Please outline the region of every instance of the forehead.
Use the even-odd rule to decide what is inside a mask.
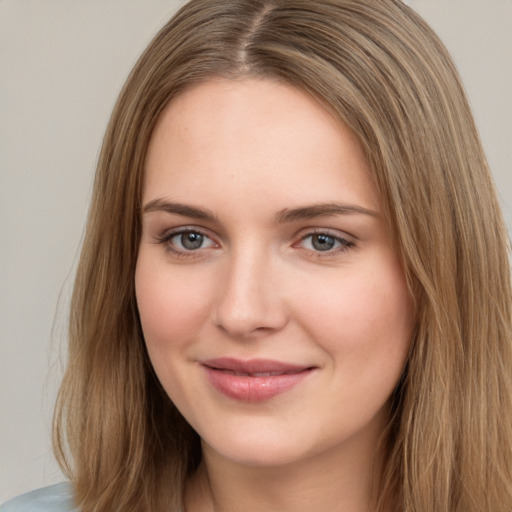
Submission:
[[[344,200],[364,202],[366,207],[375,208],[377,197],[363,152],[356,138],[348,128],[338,121],[313,98],[297,88],[276,81],[249,79],[236,81],[219,79],[200,84],[190,88],[171,101],[162,114],[154,130],[148,150],[143,200],[147,201],[159,196],[181,194],[199,199],[216,194],[221,198],[233,194],[249,196],[263,194],[268,197],[280,194],[283,201],[294,202],[336,200],[340,194]]]

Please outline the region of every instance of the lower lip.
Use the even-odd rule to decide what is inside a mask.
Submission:
[[[230,398],[241,401],[253,403],[268,400],[288,391],[297,385],[312,373],[313,369],[306,369],[296,373],[273,376],[260,376],[256,377],[235,375],[224,371],[205,366],[208,377],[212,385],[221,393]]]

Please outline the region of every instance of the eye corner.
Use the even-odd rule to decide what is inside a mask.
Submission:
[[[352,239],[355,237],[350,237],[345,234],[327,229],[315,229],[301,235],[298,241],[293,244],[293,246],[313,254],[317,257],[332,257],[348,251],[356,247],[356,242]]]
[[[165,230],[162,234],[156,234],[153,238],[155,244],[163,246],[166,252],[175,257],[184,258],[199,258],[203,256],[205,252],[211,249],[219,249],[220,245],[213,235],[200,228],[193,226],[183,226]]]

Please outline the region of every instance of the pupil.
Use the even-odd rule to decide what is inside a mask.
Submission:
[[[312,244],[315,249],[319,251],[326,251],[331,249],[335,246],[335,241],[333,237],[326,235],[314,235],[312,239]]]
[[[182,244],[184,248],[191,250],[197,249],[201,247],[203,240],[203,235],[197,233],[188,233],[182,234],[181,239]]]

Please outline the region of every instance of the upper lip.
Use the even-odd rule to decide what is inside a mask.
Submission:
[[[265,374],[272,375],[278,375],[296,373],[311,369],[313,366],[294,364],[275,360],[265,359],[260,359],[242,360],[226,357],[211,359],[202,361],[202,365],[212,369],[220,370],[236,374],[245,375]]]

